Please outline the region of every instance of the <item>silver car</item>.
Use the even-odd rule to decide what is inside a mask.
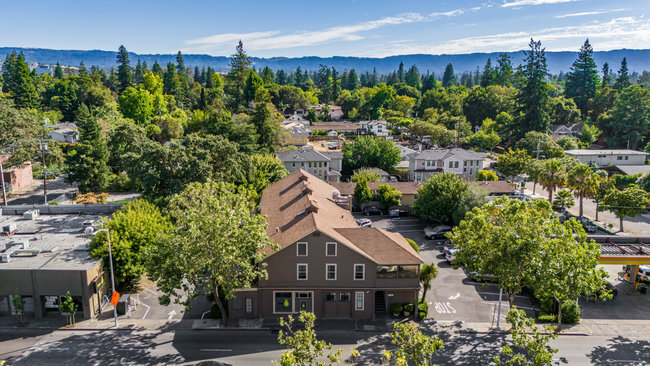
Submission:
[[[432,226],[427,226],[424,230],[424,235],[426,239],[445,238],[445,234],[452,231],[452,227],[445,225],[439,225],[434,227]]]

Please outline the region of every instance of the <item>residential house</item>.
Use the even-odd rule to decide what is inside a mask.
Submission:
[[[639,151],[620,149],[603,149],[599,150],[577,149],[575,150],[567,150],[565,153],[575,158],[579,161],[585,164],[595,164],[599,167],[626,165],[645,165],[648,153]]]
[[[341,176],[340,172],[342,165],[342,153],[339,151],[318,151],[310,146],[304,146],[298,149],[282,151],[278,153],[278,158],[282,161],[289,172],[294,172],[301,169],[328,182],[339,182]]]
[[[413,203],[417,197],[419,188],[421,184],[418,182],[368,182],[367,184],[373,195],[377,193],[377,190],[380,185],[386,184],[402,193],[401,204],[401,208],[409,208]],[[356,182],[339,182],[341,183],[331,183],[343,196],[353,196],[356,185]]]
[[[558,125],[553,127],[552,132],[552,139],[556,140],[562,137],[578,137],[583,129],[583,123],[575,123],[577,124],[562,125]]]
[[[514,196],[517,191],[514,185],[505,181],[472,181],[471,183],[476,186],[480,188],[484,189],[488,192],[488,196],[500,197],[501,196]]]
[[[283,146],[302,146],[308,144],[311,131],[310,129],[305,127],[301,124],[297,122],[293,122],[288,124],[283,124],[283,128],[288,132],[283,137]]]
[[[333,106],[329,106],[329,111],[328,115],[331,120],[340,120],[343,116],[343,112],[341,107],[340,106],[332,105]]]
[[[77,127],[75,123],[58,123],[56,124],[48,124],[44,125],[45,128],[52,129],[48,134],[49,139],[56,141],[60,143],[67,143],[74,144],[78,142],[79,135]]]
[[[458,148],[451,149],[436,149],[426,150],[409,155],[409,180],[422,182],[427,180],[431,175],[442,172],[452,172],[463,179],[470,180],[475,180],[478,174],[478,170],[483,169],[483,163],[486,158],[485,154]]]
[[[229,313],[232,318],[259,317],[269,318],[285,316],[303,311],[313,312],[317,318],[373,319],[385,316],[392,303],[416,303],[420,286],[419,272],[422,261],[419,255],[400,234],[376,228],[359,228],[351,213],[336,203],[337,196],[334,187],[301,169],[294,172],[264,190],[261,201],[261,212],[268,220],[267,234],[279,247],[278,252],[266,247],[262,252],[266,256],[262,263],[266,268],[269,278],[257,281],[255,288],[236,290],[234,298],[229,301]]]
[[[358,123],[359,127],[359,134],[366,134],[378,136],[383,137],[389,136],[390,132],[387,125],[387,121],[375,120],[370,121],[361,121]]]

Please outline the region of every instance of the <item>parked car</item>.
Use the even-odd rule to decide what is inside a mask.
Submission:
[[[455,259],[455,255],[458,251],[458,248],[448,247],[444,249],[445,259],[450,263]]]
[[[637,275],[637,281],[639,282],[643,282],[649,284],[650,284],[650,265],[639,265],[639,267]],[[629,276],[630,274],[630,265],[625,265],[624,267],[623,265],[623,269]]]
[[[426,239],[445,238],[445,234],[452,231],[452,227],[445,225],[440,225],[433,227],[434,226],[429,226],[425,227],[424,231],[424,235]]]
[[[471,279],[477,282],[496,283],[498,278],[496,275],[488,274],[483,274],[473,271],[475,272],[470,272],[469,275]]]
[[[368,206],[363,209],[363,213],[368,216],[371,215],[381,215],[382,213],[381,209],[375,206]]]
[[[356,219],[356,223],[357,223],[359,227],[371,227],[372,221],[369,219]]]
[[[580,220],[582,225],[586,232],[591,233],[593,233],[597,231],[598,230],[598,226],[589,219],[585,217],[582,217]]]

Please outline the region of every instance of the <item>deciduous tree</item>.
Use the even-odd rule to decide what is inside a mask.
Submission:
[[[434,174],[418,188],[418,195],[412,206],[412,210],[414,214],[430,221],[441,223],[451,223],[454,217],[453,214],[459,207],[468,190],[468,184],[459,178],[454,173],[448,172],[442,172],[444,173]]]
[[[551,366],[553,363],[553,356],[558,350],[549,347],[549,341],[553,339],[557,338],[557,334],[553,333],[553,327],[546,325],[541,328],[535,325],[534,319],[527,317],[525,312],[514,307],[509,310],[506,320],[512,327],[510,331],[512,339],[512,347],[508,344],[504,345],[500,354],[493,359],[497,366],[513,366],[518,365],[541,366]]]
[[[648,193],[635,185],[633,185],[623,190],[613,189],[602,199],[602,203],[599,209],[605,209],[613,212],[620,221],[620,232],[624,231],[623,221],[625,216],[634,217],[647,210],[650,205],[650,197]]]

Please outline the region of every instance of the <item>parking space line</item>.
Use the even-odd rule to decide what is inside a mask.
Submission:
[[[492,295],[496,295],[498,298],[499,293],[483,292],[478,291],[479,294]],[[515,298],[521,298],[530,299],[526,296],[520,295],[514,295]],[[506,300],[508,298],[504,292],[503,296],[506,296]]]
[[[515,305],[518,309],[523,309],[536,311],[540,311],[542,309],[538,308],[528,307],[523,306]],[[481,303],[491,305],[496,305],[499,303],[495,301],[496,302],[481,301]],[[509,304],[506,302],[502,302],[503,306],[505,306],[509,307]]]
[[[142,318],[142,319],[146,319],[144,318],[146,317],[148,313],[151,308],[151,307],[147,305],[142,302],[140,302],[140,305],[142,305],[146,307],[147,307],[147,309],[144,314]]]
[[[208,349],[201,349],[202,352],[232,352],[232,349],[225,349],[212,348]]]

